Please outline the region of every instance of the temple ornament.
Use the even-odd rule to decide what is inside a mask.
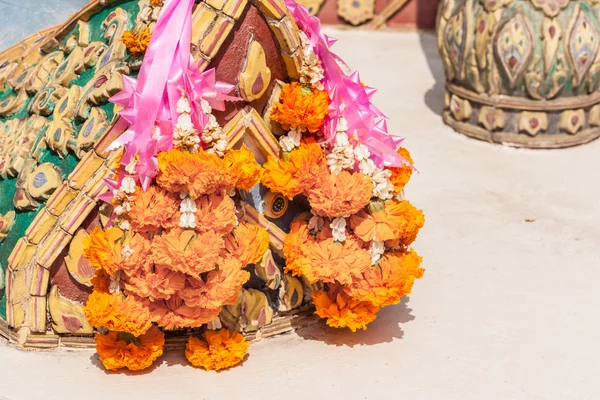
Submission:
[[[600,136],[595,111],[600,101],[600,9],[596,1],[540,0],[506,0],[502,1],[472,0],[446,1],[440,4],[438,15],[438,45],[446,73],[446,104],[443,116],[445,123],[459,132],[471,137],[517,147],[546,148],[566,147],[586,143]]]

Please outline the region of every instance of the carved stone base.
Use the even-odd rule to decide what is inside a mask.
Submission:
[[[538,149],[550,149],[570,147],[587,143],[600,137],[600,96],[596,94],[579,98],[570,98],[541,103],[529,100],[504,96],[496,98],[478,94],[453,85],[447,85],[445,107],[442,121],[456,131],[469,137],[489,142],[515,147]]]
[[[600,22],[600,4],[595,0],[443,0],[440,4],[437,27],[439,48],[446,77],[446,90],[444,122],[465,135],[486,141],[519,147],[540,148],[562,148],[586,143],[600,137]]]

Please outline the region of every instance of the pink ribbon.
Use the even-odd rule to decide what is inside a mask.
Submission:
[[[177,116],[176,105],[184,90],[190,102],[192,122],[201,130],[206,125],[208,118],[202,111],[201,100],[205,99],[216,110],[225,110],[225,101],[240,100],[228,95],[235,86],[217,81],[214,69],[204,72],[199,71],[190,53],[192,10],[195,0],[167,0],[156,24],[137,79],[123,75],[123,90],[109,99],[113,103],[123,107],[118,124],[129,125],[129,129],[110,147],[126,147],[120,164],[125,167],[137,154],[136,178],[145,191],[158,173],[156,154],[168,150],[172,147],[173,130]],[[114,182],[109,182],[109,186],[118,186],[124,176],[122,167],[119,179]]]
[[[347,120],[350,134],[354,136],[370,150],[371,158],[378,167],[399,167],[403,164],[411,164],[396,152],[405,138],[389,135],[385,121],[386,116],[370,102],[376,90],[362,85],[358,72],[348,75],[343,71],[342,66],[347,67],[340,57],[333,53],[330,49],[336,40],[321,32],[321,23],[317,17],[310,16],[306,8],[292,0],[285,0],[287,7],[297,23],[309,38],[314,51],[321,61],[324,72],[323,84],[329,95],[331,103],[328,115],[325,120],[324,133],[328,140],[334,140],[338,119],[341,115]]]

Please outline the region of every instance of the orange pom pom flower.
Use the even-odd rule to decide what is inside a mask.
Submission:
[[[229,331],[225,329],[217,331],[208,330],[203,335],[203,339],[192,337],[189,339],[186,347],[186,357],[191,364],[196,367],[217,371],[235,366],[241,362],[245,357],[248,351],[249,343],[241,334],[235,331]]]
[[[294,82],[283,86],[279,101],[275,106],[271,113],[271,119],[281,124],[285,130],[305,128],[314,133],[322,127],[324,119],[328,112],[329,104],[329,96],[327,92],[303,86],[297,82]]]
[[[138,371],[150,367],[155,360],[162,355],[164,344],[164,333],[154,325],[144,334],[138,337],[117,332],[111,332],[107,335],[97,334],[95,336],[96,349],[101,361],[106,369],[116,371],[122,368],[126,368],[132,371]]]
[[[93,291],[89,297],[84,308],[84,313],[89,323],[96,328],[103,327],[112,331],[126,332],[135,336],[139,336],[145,333],[151,326],[150,315],[149,309],[139,300],[132,296],[125,297],[121,294],[113,293],[105,293],[97,291]]]
[[[334,175],[323,176],[313,188],[308,191],[307,196],[311,206],[317,214],[331,218],[341,217],[347,215],[351,215],[356,213],[366,206],[370,201],[373,189],[373,185],[370,179],[365,175],[358,173],[350,173],[347,171],[342,171]]]
[[[366,329],[367,324],[375,320],[379,308],[368,302],[362,302],[352,298],[337,289],[333,289],[329,294],[319,291],[313,293],[313,302],[316,308],[316,314],[323,318],[327,319],[327,325],[337,328],[349,328],[353,333],[358,329]]]

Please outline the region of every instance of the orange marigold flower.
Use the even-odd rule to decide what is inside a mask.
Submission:
[[[290,230],[284,240],[283,251],[286,262],[285,271],[296,276],[301,276],[302,274],[300,266],[297,262],[298,258],[302,256],[301,247],[306,244],[312,241],[309,231],[307,222],[295,218],[290,225]]]
[[[105,232],[101,227],[97,226],[92,231],[89,236],[84,241],[84,245],[83,256],[97,269],[104,269],[110,275],[114,274],[120,268],[122,243],[124,239],[124,233],[121,229],[114,227],[107,229]]]
[[[316,308],[316,314],[323,318],[327,318],[327,325],[337,328],[349,328],[353,333],[358,329],[366,329],[366,325],[376,319],[376,314],[379,310],[379,307],[375,306],[368,302],[362,302],[352,298],[340,291],[335,290],[329,294],[319,291],[313,293],[313,302]]]
[[[89,323],[96,328],[104,327],[112,331],[118,331],[130,333],[135,336],[143,335],[151,326],[150,315],[149,309],[143,305],[141,301],[133,296],[126,297],[121,294],[113,293],[104,293],[97,291],[93,291],[89,297],[84,308],[84,313]]]
[[[153,325],[145,334],[138,337],[117,332],[111,332],[107,335],[95,334],[96,349],[100,359],[106,369],[116,371],[122,368],[126,368],[132,371],[136,371],[145,369],[152,365],[155,360],[162,355],[164,344],[164,333]]]
[[[151,186],[145,191],[139,188],[134,195],[134,199],[131,203],[131,210],[126,214],[134,231],[155,235],[161,228],[168,229],[178,226],[179,199],[174,193],[170,193],[159,187],[155,186]]]
[[[311,284],[320,280],[327,283],[331,283],[338,282],[342,284],[350,284],[352,281],[352,276],[361,274],[367,268],[371,266],[371,254],[366,250],[360,247],[356,241],[346,239],[344,243],[335,242],[332,237],[322,241],[309,243],[301,246],[302,255],[296,260],[298,268]]]
[[[151,251],[152,249],[150,240],[144,235],[129,231],[126,235],[121,248],[121,260],[120,267],[122,272],[129,276],[134,276],[144,271],[149,270],[152,260]]]
[[[134,276],[128,277],[123,281],[123,287],[127,295],[132,294],[141,298],[147,298],[153,301],[161,299],[168,299],[173,295],[181,290],[185,288],[186,276],[180,272],[176,272],[162,266],[155,266],[152,271],[144,271]]]
[[[197,211],[195,214],[197,223],[195,230],[201,233],[211,231],[221,235],[230,233],[235,227],[237,222],[235,214],[235,203],[229,196],[223,193],[214,193],[210,195],[203,195],[196,200]]]
[[[398,239],[400,244],[404,246],[408,246],[414,242],[420,230],[424,226],[425,220],[423,212],[412,205],[409,201],[406,200],[401,202],[396,202],[392,209],[392,213],[398,218],[402,218],[402,222],[394,233],[396,239]]]
[[[196,307],[191,307],[185,303],[177,293],[166,300],[159,300],[148,304],[153,322],[157,322],[159,326],[169,330],[185,328],[193,328],[200,327],[206,323],[215,320],[218,316],[221,310],[220,308],[214,309],[208,309]]]
[[[268,248],[270,238],[267,232],[264,228],[257,225],[245,223],[240,223],[231,234],[225,237],[225,247],[228,253],[241,262],[243,267],[249,264],[257,263],[261,259]]]
[[[210,194],[221,191],[232,187],[231,178],[225,165],[222,159],[213,154],[209,154],[202,150],[194,154],[178,150],[172,150],[165,152],[161,152],[158,156],[158,167],[160,172],[156,179],[157,184],[170,192],[178,193],[181,192],[187,193],[194,199],[204,194]]]
[[[130,31],[125,31],[122,36],[121,40],[125,45],[130,52],[135,56],[140,56],[144,54],[149,44],[151,38],[151,34],[148,28],[140,31],[137,35]]]
[[[399,303],[402,297],[410,294],[413,286],[414,280],[422,278],[425,270],[420,265],[422,258],[415,251],[411,250],[408,252],[391,252],[385,253],[376,266],[368,268],[360,275],[354,276],[352,284],[344,287],[344,291],[350,296],[361,301],[367,301],[376,306],[382,307]]]
[[[229,174],[233,186],[248,191],[257,184],[259,183],[262,168],[257,162],[253,153],[244,145],[238,150],[231,149],[225,153],[223,160]]]
[[[188,278],[188,282],[185,288],[179,292],[180,296],[188,306],[209,309],[219,309],[224,305],[235,303],[236,298],[244,283],[246,283],[250,277],[250,273],[242,269],[245,267],[237,259],[231,258],[227,258],[221,260],[218,264],[218,269],[207,273],[205,278]]]
[[[329,99],[327,92],[310,88],[303,86],[297,82],[294,82],[283,86],[279,101],[272,110],[270,119],[280,123],[284,129],[288,130],[303,127],[314,133],[322,127],[325,118],[328,113]]]
[[[198,234],[192,230],[183,230],[178,228],[154,237],[152,244],[153,256],[154,262],[159,266],[163,266],[177,272],[181,272],[190,275],[197,275],[214,269],[224,244],[223,238],[210,231],[200,234]]]
[[[323,157],[323,152],[320,146],[313,142],[304,142],[300,146],[289,153],[289,161],[271,158],[264,164],[264,168],[262,176],[262,183],[274,192],[280,193],[292,200],[297,195],[305,192],[314,186],[318,179],[328,169]]]
[[[408,227],[407,214],[407,206],[402,202],[395,200],[391,200],[384,203],[373,203],[369,206],[370,212],[363,210],[356,214],[351,216],[349,220],[349,225],[357,237],[364,241],[385,241],[397,239],[402,232]]]
[[[335,218],[347,215],[351,215],[357,213],[369,203],[372,195],[373,185],[369,177],[359,173],[351,173],[347,171],[342,171],[337,174],[324,175],[312,189],[308,190],[307,197],[313,209],[317,214],[331,218]]]
[[[241,362],[245,357],[248,351],[249,343],[241,334],[235,331],[229,331],[225,329],[217,331],[208,330],[204,332],[203,339],[192,337],[189,338],[186,348],[186,357],[193,366],[203,368],[207,370],[219,370],[229,368],[234,366]]]
[[[394,185],[396,192],[403,190],[405,186],[409,181],[412,175],[413,169],[413,161],[408,150],[402,147],[400,147],[397,152],[403,158],[410,163],[410,165],[402,164],[402,166],[400,167],[387,168],[392,171],[392,175],[390,178],[391,183]]]

